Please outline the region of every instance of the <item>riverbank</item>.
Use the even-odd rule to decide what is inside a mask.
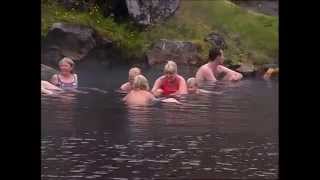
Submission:
[[[210,46],[204,39],[212,32],[218,32],[225,40],[228,47],[225,51],[227,64],[236,64],[242,62],[249,62],[258,65],[272,63],[278,58],[278,17],[270,16],[262,14],[249,12],[242,8],[227,0],[211,1],[181,1],[178,9],[172,17],[170,17],[165,21],[159,24],[142,29],[134,25],[129,19],[121,22],[116,22],[112,16],[104,17],[101,9],[97,6],[92,7],[89,12],[83,12],[75,10],[67,10],[56,3],[52,0],[42,1],[42,36],[44,40],[49,30],[53,23],[62,22],[85,25],[93,28],[102,36],[111,39],[117,48],[121,49],[122,56],[127,59],[144,59],[145,54],[151,47],[156,42],[160,39],[164,39],[184,41],[190,41],[198,46],[200,56],[205,60]]]

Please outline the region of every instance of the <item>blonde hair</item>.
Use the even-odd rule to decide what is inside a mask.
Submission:
[[[173,61],[168,61],[166,65],[164,67],[164,73],[167,74],[176,74],[177,72],[177,64]]]
[[[193,78],[189,78],[187,81],[187,86],[189,87],[193,85],[197,86],[198,88],[199,85],[196,80],[196,78],[192,77]]]
[[[143,75],[137,75],[134,79],[133,85],[133,89],[138,90],[136,89],[144,90],[148,91],[149,90],[149,86],[148,81]]]
[[[74,69],[73,69],[75,64],[73,60],[72,59],[68,57],[65,57],[61,59],[58,64],[60,65],[64,63],[65,63],[69,64],[72,68],[71,73],[74,73]]]

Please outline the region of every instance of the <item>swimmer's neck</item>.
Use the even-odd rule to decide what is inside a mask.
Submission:
[[[61,76],[67,78],[71,77],[72,75],[72,73],[70,72],[66,73],[60,73]]]
[[[209,66],[212,70],[216,69],[219,64],[218,65],[217,61],[211,61],[209,62],[208,63],[208,68]]]

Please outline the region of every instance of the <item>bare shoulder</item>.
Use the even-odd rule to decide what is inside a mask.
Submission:
[[[54,74],[51,78],[50,81],[51,83],[56,84],[58,80],[58,74]]]
[[[163,75],[161,76],[156,80],[161,80],[165,78],[165,76]]]
[[[129,82],[125,82],[127,83],[122,84],[120,88],[122,90],[127,90],[128,86],[129,86]]]
[[[58,78],[58,74],[54,74],[52,77],[52,79],[57,79]]]
[[[183,76],[179,75],[176,76],[181,80],[185,81],[185,78]]]

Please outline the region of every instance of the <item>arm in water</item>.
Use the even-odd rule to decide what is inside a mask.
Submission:
[[[223,77],[224,80],[233,81],[237,81],[242,79],[243,77],[243,75],[242,74],[232,70],[228,68],[221,65],[218,65],[217,69],[218,71],[218,73],[223,73],[227,74]]]
[[[183,104],[174,98],[156,98],[153,100],[162,102],[166,103],[170,103]]]
[[[213,94],[220,95],[224,93],[222,92],[212,91],[208,91],[203,89],[199,89],[199,92],[205,94]]]

